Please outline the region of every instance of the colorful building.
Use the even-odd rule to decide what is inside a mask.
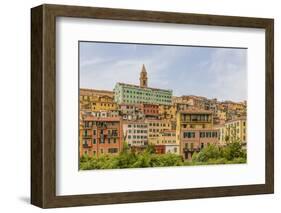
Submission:
[[[160,119],[165,119],[176,120],[176,115],[177,109],[175,105],[159,105],[159,111]]]
[[[105,118],[109,118],[111,117],[116,118],[120,117],[120,113],[119,110],[100,110],[98,111],[94,111],[89,114],[93,115],[94,117]]]
[[[154,146],[155,152],[155,154],[165,154],[165,145],[156,145]]]
[[[80,150],[80,156],[86,154],[91,157],[92,156],[99,156],[103,154],[118,154],[121,150],[123,145],[123,141],[122,122],[119,118],[99,118],[92,116],[85,116],[82,121],[82,125],[80,129],[80,135],[81,139],[80,144],[82,141],[82,150]]]
[[[144,118],[144,116],[141,104],[121,104],[117,106],[120,112],[121,117],[122,115],[123,120],[140,120]]]
[[[177,143],[176,136],[176,131],[174,130],[165,130],[161,132],[160,132],[158,137],[157,140],[156,145],[161,145],[165,147],[165,153],[167,153],[180,154],[179,145],[181,144]]]
[[[157,141],[159,137],[159,133],[160,133],[166,130],[172,130],[172,125],[170,120],[166,120],[152,119],[145,119],[145,121],[144,121],[148,126],[148,143],[153,144],[157,144]]]
[[[224,123],[220,124],[214,125],[214,129],[218,130],[218,135],[219,133],[218,137],[220,147],[221,146],[225,146],[226,144],[225,138],[226,132],[225,124]]]
[[[133,147],[144,148],[147,146],[148,142],[148,131],[147,124],[142,121],[131,121],[129,122],[123,122],[123,133],[124,141],[128,143],[129,147]]]
[[[246,145],[247,139],[247,124],[246,117],[241,117],[236,119],[227,121],[225,124],[225,140],[226,142],[239,141],[244,145]]]
[[[119,104],[138,104],[143,103],[158,104],[162,104],[171,105],[172,101],[172,90],[168,90],[148,87],[148,84],[147,73],[145,69],[144,64],[140,75],[140,85],[135,85],[122,83],[118,83],[115,85],[114,92],[115,102]]]
[[[110,110],[115,110],[117,109],[117,105],[114,101],[114,99],[113,92],[102,90],[94,90],[84,89],[80,89],[80,110],[85,111],[91,111]]]
[[[141,109],[143,113],[145,119],[146,118],[151,118],[158,119],[159,117],[159,105],[156,104],[152,104],[145,103],[141,104]]]
[[[177,141],[180,145],[180,152],[185,159],[191,159],[194,152],[199,152],[203,148],[211,144],[218,144],[218,139],[219,131],[213,128],[213,117],[212,112],[204,110],[191,110],[187,111],[177,112],[177,118],[176,137]]]

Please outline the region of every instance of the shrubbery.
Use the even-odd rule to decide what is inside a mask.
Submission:
[[[149,145],[144,151],[138,153],[129,149],[128,145],[125,142],[123,149],[119,155],[102,155],[99,157],[90,157],[84,154],[80,159],[80,170],[103,169],[141,168],[152,167],[161,167],[198,165],[221,164],[227,164],[246,163],[246,150],[243,149],[241,144],[239,141],[235,141],[230,143],[223,147],[219,147],[215,145],[209,145],[204,148],[198,153],[194,153],[191,161],[184,161],[182,156],[170,153],[166,154],[155,154],[155,150],[153,145]]]
[[[241,163],[246,163],[247,153],[246,155],[246,150],[244,150],[240,141],[234,141],[230,143],[227,143],[227,145],[223,147],[219,147],[215,145],[210,145],[202,149],[199,153],[195,153],[192,157],[192,162],[189,162],[189,166],[191,164],[199,165],[198,164],[202,165],[203,164],[220,164]]]
[[[181,156],[174,154],[167,154],[159,155],[155,154],[153,145],[148,146],[143,152],[137,153],[132,151],[128,148],[127,144],[125,144],[122,151],[119,155],[114,156],[110,155],[102,155],[99,157],[90,157],[83,155],[80,160],[80,169],[82,170],[99,169],[132,168],[158,167],[173,166],[179,166],[183,165],[183,161]]]

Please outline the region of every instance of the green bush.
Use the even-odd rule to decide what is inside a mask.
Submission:
[[[221,151],[219,147],[215,145],[209,145],[205,147],[194,157],[195,162],[196,161],[201,162],[206,162],[210,160],[211,159],[217,159],[222,157]]]
[[[126,142],[124,146],[121,152],[117,155],[102,155],[98,157],[90,157],[87,155],[83,155],[80,159],[80,170],[103,169],[133,168],[159,167],[184,166],[201,165],[224,164],[229,164],[246,163],[246,159],[247,157],[246,152],[239,141],[234,142],[229,142],[225,147],[221,147],[214,145],[209,145],[204,148],[198,153],[194,153],[191,161],[184,161],[181,155],[174,154],[170,153],[166,154],[155,154],[155,148],[153,145],[149,145],[144,151],[138,153],[130,149]]]
[[[225,148],[224,146],[223,153],[223,157],[227,159],[228,160],[232,160],[236,158],[246,158],[246,152],[247,151],[243,150],[242,145],[240,142],[236,141],[235,142],[229,143],[228,143]]]

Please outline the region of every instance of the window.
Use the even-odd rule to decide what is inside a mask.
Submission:
[[[96,130],[93,130],[93,135],[96,135]]]
[[[118,151],[118,149],[116,148],[109,148],[108,151],[108,153],[117,153]]]
[[[96,144],[96,139],[93,139],[93,144]]]
[[[113,142],[116,143],[116,139],[115,137]]]
[[[103,144],[104,142],[104,138],[102,138],[104,137],[100,138],[100,144]]]
[[[205,132],[200,132],[200,138],[204,138],[205,136]]]
[[[184,136],[182,137],[187,138],[195,138],[195,132],[184,132]]]

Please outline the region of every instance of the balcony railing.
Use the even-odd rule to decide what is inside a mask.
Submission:
[[[119,137],[118,134],[108,134],[108,136],[107,134],[108,138],[114,138]]]
[[[91,135],[82,135],[83,138],[91,138],[93,136]]]
[[[83,144],[82,147],[85,148],[91,148],[93,146],[88,144]]]
[[[184,148],[183,151],[186,152],[191,152],[200,151],[200,148]]]

